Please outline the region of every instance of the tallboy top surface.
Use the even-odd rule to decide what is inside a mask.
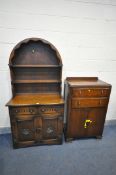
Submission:
[[[111,87],[111,85],[105,82],[98,79],[98,77],[67,77],[66,80],[68,82],[69,86],[76,87],[77,86],[81,86],[79,87],[84,86],[103,86],[101,87],[106,86],[104,87],[108,86],[106,87]]]

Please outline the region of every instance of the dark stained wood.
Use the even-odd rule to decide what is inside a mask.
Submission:
[[[81,87],[85,88],[84,87],[84,86],[87,87],[87,86],[92,88],[93,87],[97,87],[95,88],[100,87],[98,88],[105,87],[106,88],[112,86],[110,84],[106,83],[105,82],[98,79],[98,77],[72,77],[74,78],[69,77],[68,76],[67,81],[69,85],[70,86],[74,87],[78,86],[78,88]]]
[[[39,38],[27,38],[29,39],[25,39],[17,44],[12,51],[10,55],[9,64],[10,65],[43,65],[62,65],[61,57],[58,51],[55,47],[54,45],[53,45],[49,42],[43,39]],[[15,63],[19,62],[18,63],[18,64]],[[17,58],[16,56],[17,54]]]
[[[108,98],[102,98],[104,97],[100,98],[82,98],[84,99],[76,97],[79,99],[73,98],[71,102],[72,104],[72,108],[77,108],[92,107],[102,107],[107,105],[109,100]]]
[[[21,83],[30,83],[28,84],[33,83],[61,83],[61,81],[59,80],[15,80],[11,82],[12,84]]]
[[[87,89],[83,88],[73,88],[72,92],[72,96],[77,97],[86,97],[84,96],[89,97],[105,97],[103,96],[108,97],[110,94],[110,89],[108,88],[85,88]]]
[[[22,67],[27,68],[34,68],[32,67],[37,68],[49,68],[50,67],[51,68],[62,67],[62,65],[36,65],[38,64],[34,65],[33,64],[29,65],[24,65],[20,64],[22,65],[17,65],[9,64],[9,67],[20,68],[24,68]]]
[[[65,81],[65,90],[66,110],[66,118],[65,137],[66,141],[70,141],[75,139],[91,137],[102,138],[102,136],[104,125],[107,110],[111,89],[111,85],[104,82],[100,80],[96,77],[68,77]]]
[[[12,68],[12,73],[14,82],[16,80],[27,80],[25,81],[30,80],[30,81],[33,80],[51,80],[52,82],[52,80],[56,81],[54,80],[60,81],[61,77],[60,76],[61,67],[31,67],[33,68],[29,67],[20,67],[14,68],[16,67],[9,67]],[[49,71],[49,75],[48,73]]]
[[[40,105],[38,104],[42,105],[45,104],[43,105],[60,104],[64,104],[64,102],[60,95],[56,94],[27,94],[29,95],[23,94],[25,95],[17,95],[7,103],[7,106],[25,106]]]
[[[11,53],[9,61],[9,65],[11,76],[11,80],[12,92],[13,96],[11,100],[5,105],[9,107],[9,111],[11,124],[13,143],[14,148],[26,147],[34,145],[57,144],[62,144],[63,126],[64,105],[64,101],[61,96],[62,70],[62,63],[61,58],[56,48],[52,44],[45,40],[38,38],[30,38],[22,41],[16,45]]]

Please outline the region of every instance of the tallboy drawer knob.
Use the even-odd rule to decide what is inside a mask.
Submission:
[[[102,91],[102,95],[104,93],[103,89]]]
[[[88,92],[90,93],[91,90],[89,88]]]
[[[42,112],[46,111],[44,110],[46,109],[41,109]]]

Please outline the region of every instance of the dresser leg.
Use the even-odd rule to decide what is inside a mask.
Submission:
[[[96,136],[96,139],[102,139],[102,136]]]

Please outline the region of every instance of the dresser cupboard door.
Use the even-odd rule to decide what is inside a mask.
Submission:
[[[38,142],[41,141],[42,137],[42,121],[41,117],[37,116],[25,115],[21,115],[19,116],[12,116],[11,122],[12,124],[12,131],[13,135],[14,145],[26,146],[27,143],[29,145],[34,144]]]
[[[52,117],[51,118],[46,116],[44,117],[42,117],[42,134],[43,140],[56,139],[60,138],[59,139],[62,137],[63,123],[63,118],[64,117],[60,116],[56,117],[58,116]]]
[[[105,118],[106,112],[106,108],[91,108],[83,109],[85,108],[81,108],[79,109],[72,109],[71,112],[70,118],[67,127],[67,137],[72,138],[91,137],[98,136],[102,136],[103,129]]]
[[[12,125],[12,129],[14,138],[14,143],[18,143],[30,141],[28,142],[34,142],[35,140],[36,133],[34,132],[36,132],[35,129],[35,118],[34,116],[24,115],[26,116],[22,115],[20,116],[13,116],[11,120]]]

